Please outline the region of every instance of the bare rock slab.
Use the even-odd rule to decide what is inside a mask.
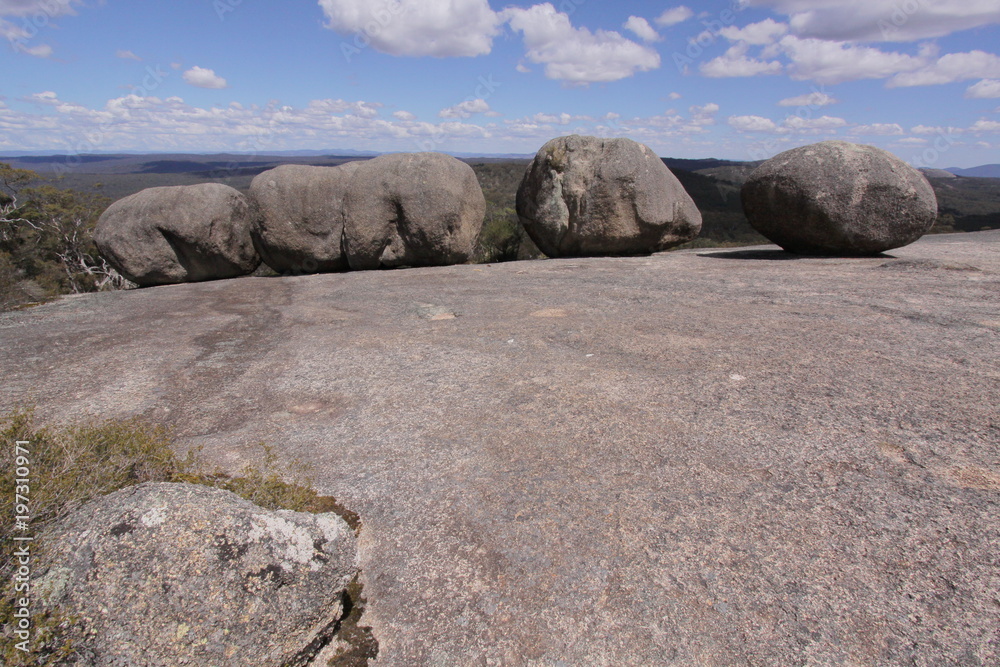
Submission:
[[[37,585],[45,602],[81,619],[84,635],[80,639],[96,657],[96,665],[204,665],[223,666],[304,664],[332,633],[342,613],[341,594],[357,571],[355,537],[338,515],[265,510],[227,491],[191,484],[146,483],[99,498],[58,523],[47,536],[50,566]]]
[[[757,168],[742,188],[742,201],[750,224],[768,239],[791,252],[816,255],[871,255],[910,244],[930,230],[937,217],[937,201],[932,187],[921,173],[890,153],[875,147],[840,141],[826,141],[780,153]]]
[[[551,257],[650,254],[693,240],[701,230],[702,217],[694,202],[677,179],[650,148],[627,138],[609,139],[572,135],[551,140],[541,148],[525,173],[517,194],[517,212],[525,230],[541,251]]]
[[[359,162],[350,162],[334,167],[322,167],[302,165],[283,165],[260,174],[252,181],[249,192],[254,214],[251,230],[254,242],[264,262],[277,272],[294,274],[339,271],[347,268],[347,262],[343,252],[343,235],[344,229],[343,202],[349,182]]]
[[[139,285],[148,286],[238,277],[253,272],[261,262],[251,240],[249,202],[238,190],[218,183],[150,188],[115,202],[100,217],[94,233],[94,239],[100,253],[119,273]]]
[[[345,252],[350,269],[367,269],[448,265],[465,263],[471,256],[485,217],[485,198],[474,172],[470,166],[453,157],[438,153],[427,152],[384,155],[360,164],[354,172],[344,202],[345,234]]]
[[[839,665],[920,667],[1000,665],[1000,230],[967,234],[929,235],[884,257],[841,258],[792,255],[774,246],[676,251],[644,257],[588,258],[216,281],[73,297],[0,316],[0,406],[7,410],[31,401],[45,422],[141,416],[171,426],[181,448],[196,447],[230,473],[257,462],[261,440],[275,446],[285,460],[310,462],[317,486],[365,517],[357,545],[366,599],[364,620],[380,643],[376,666]]]

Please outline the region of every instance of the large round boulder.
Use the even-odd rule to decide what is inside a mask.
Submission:
[[[261,262],[250,236],[250,208],[247,199],[238,191],[222,184],[208,183],[199,185],[150,188],[115,202],[100,217],[94,233],[94,240],[101,255],[124,277],[142,286],[189,282],[237,277],[253,272]]]
[[[871,255],[912,243],[928,231],[937,219],[937,202],[933,189],[921,173],[892,154],[876,147],[839,141],[826,141],[784,152],[767,161],[754,171],[742,189],[743,206],[750,224],[768,239],[790,252],[817,255]]]
[[[541,251],[551,257],[649,254],[692,240],[700,231],[702,218],[694,202],[677,179],[654,152],[646,146],[625,138],[608,139],[572,135],[551,140],[540,149],[524,175],[517,194],[517,212],[525,230]]]
[[[349,162],[335,167],[323,167],[300,165],[285,165],[260,173],[251,183],[249,194],[254,213],[251,231],[255,245],[264,262],[277,272],[294,274],[339,271],[348,268],[343,252],[343,200],[352,175],[359,163]]]
[[[429,152],[384,155],[357,165],[344,199],[345,253],[350,269],[360,270],[384,268],[449,265],[467,262],[472,254],[485,217],[486,203],[475,173],[470,166],[451,156]]]
[[[356,537],[338,515],[266,510],[227,491],[191,484],[147,483],[98,498],[56,523],[46,534],[45,569],[33,587],[34,597],[44,610],[58,605],[64,616],[74,619],[71,639],[96,658],[95,665],[211,665],[215,666],[304,664],[331,638],[342,615],[342,594],[357,572]]]

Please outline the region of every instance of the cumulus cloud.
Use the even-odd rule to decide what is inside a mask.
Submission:
[[[839,101],[825,92],[815,91],[811,93],[795,97],[784,99],[778,102],[778,105],[784,107],[824,107],[838,103]]]
[[[475,99],[473,100],[467,100],[457,105],[443,109],[438,114],[440,118],[457,119],[466,119],[477,113],[486,113],[492,110],[489,105],[484,99]]]
[[[116,53],[116,57],[122,59],[140,61],[143,59],[130,50],[118,50]]]
[[[536,123],[555,125],[567,125],[579,118],[565,112],[558,114],[552,114],[538,113],[531,117],[531,120]]]
[[[746,42],[731,47],[725,54],[702,64],[699,69],[703,75],[713,78],[736,77],[749,77],[761,75],[774,75],[782,73],[784,68],[780,62],[774,61],[767,62],[746,56],[749,46]]]
[[[43,3],[36,0],[0,0],[0,38],[7,39],[14,51],[41,58],[50,58],[53,53],[52,47],[46,44],[28,46],[28,42],[38,33],[34,26],[39,22],[33,18],[41,15],[46,22],[52,19],[67,15],[76,15],[74,6],[83,4],[82,0],[47,0]]]
[[[969,130],[974,133],[1000,133],[1000,122],[988,120],[983,119],[976,122]]]
[[[902,42],[941,37],[963,30],[1000,23],[1000,5],[994,0],[914,0],[908,3],[897,0],[742,0],[742,6],[768,8],[790,17],[789,23],[793,33],[801,37],[840,41],[895,41]]]
[[[770,119],[754,115],[743,115],[741,116],[731,116],[727,121],[729,125],[738,131],[743,132],[774,132],[778,130],[777,124]]]
[[[804,39],[793,36],[786,36],[780,42],[780,46],[792,62],[790,73],[792,78],[798,80],[812,80],[824,84],[835,84],[853,80],[886,78],[900,73],[913,71],[925,66],[926,58],[895,52],[884,52],[876,48],[815,39]]]
[[[985,79],[969,87],[965,93],[965,97],[971,99],[985,99],[1000,98],[1000,80],[992,79]]]
[[[634,16],[630,16],[623,27],[630,31],[641,39],[648,42],[658,41],[661,37],[652,27],[645,18]]]
[[[875,123],[877,124],[863,125],[851,129],[850,133],[854,135],[887,136],[898,136],[906,133],[900,124],[887,124]]]
[[[503,19],[491,9],[487,0],[406,0],[375,2],[368,0],[318,0],[327,20],[326,27],[344,35],[358,35],[366,39],[358,41],[362,48],[368,41],[378,51],[398,56],[470,57],[491,53],[493,37],[498,34]]]
[[[768,45],[773,43],[788,32],[788,24],[776,22],[771,18],[760,22],[751,24],[741,29],[734,26],[725,27],[718,32],[729,41],[739,41],[754,45]]]
[[[794,115],[788,116],[780,125],[772,120],[764,117],[752,115],[732,116],[727,121],[730,126],[742,133],[797,134],[827,134],[849,125],[845,119],[836,117],[824,116],[817,118],[811,118]]]
[[[668,9],[662,13],[655,19],[655,23],[662,27],[667,27],[675,25],[685,21],[694,16],[694,12],[689,8],[685,6],[679,6],[674,8]]]
[[[993,54],[977,50],[972,52],[948,54],[914,71],[901,73],[893,77],[888,83],[888,87],[904,87],[945,84],[970,79],[1000,77],[1000,57]]]
[[[59,104],[58,95],[52,91],[45,91],[45,92],[30,94],[24,98],[25,101],[37,104],[50,105],[54,105]]]
[[[225,89],[228,85],[227,80],[217,75],[213,70],[196,66],[184,72],[183,79],[191,85],[202,88],[211,89]]]
[[[715,115],[720,109],[719,105],[715,103],[709,103],[702,106],[693,105],[689,109],[691,116],[690,122],[695,125],[703,126],[715,124]]]
[[[589,29],[573,27],[567,14],[559,12],[549,2],[526,9],[511,7],[503,12],[512,29],[523,34],[528,60],[544,65],[547,78],[560,80],[573,84],[615,81],[632,76],[638,71],[648,71],[660,67],[660,55],[653,49],[629,40],[617,32],[601,30],[592,33]]]
[[[417,116],[410,112],[404,110],[400,110],[393,113],[393,117],[399,120],[406,121],[412,121],[416,120]]]

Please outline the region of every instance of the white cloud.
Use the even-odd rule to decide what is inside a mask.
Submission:
[[[783,123],[783,127],[798,131],[826,131],[847,126],[848,124],[846,120],[838,117],[824,116],[815,119],[796,116],[789,116]]]
[[[901,73],[893,77],[888,83],[888,87],[903,87],[944,84],[971,79],[1000,77],[1000,57],[979,50],[973,52],[948,54],[933,62],[915,71]]]
[[[972,99],[985,99],[1000,98],[1000,80],[992,79],[985,79],[975,84],[967,89],[965,97]]]
[[[26,54],[40,58],[48,58],[52,56],[54,51],[53,51],[52,47],[46,44],[43,44],[32,47],[28,47],[21,45],[16,49]]]
[[[784,68],[780,62],[774,61],[769,62],[747,57],[746,53],[749,47],[748,43],[741,43],[729,48],[725,54],[703,64],[699,68],[700,72],[705,76],[713,78],[736,77],[749,77],[761,75],[776,75],[782,73]]]
[[[736,42],[741,41],[753,45],[768,45],[773,43],[788,32],[788,24],[777,22],[770,18],[760,22],[751,24],[741,29],[734,26],[724,27],[718,32],[728,40]]]
[[[850,133],[853,135],[884,136],[897,136],[905,134],[904,129],[898,124],[885,124],[875,123],[877,124],[863,125],[851,129]]]
[[[50,106],[55,106],[61,103],[56,93],[51,91],[46,91],[44,92],[31,94],[22,99],[27,102]]]
[[[213,70],[196,66],[184,72],[183,79],[191,85],[202,88],[211,89],[225,89],[228,85],[227,80],[217,75]]]
[[[44,17],[46,24],[53,19],[67,15],[75,15],[74,5],[83,5],[82,0],[47,0],[43,3],[36,0],[0,0],[0,38],[6,39],[14,51],[41,58],[50,58],[53,54],[53,48],[46,44],[28,46],[27,42],[33,38],[38,31],[33,26],[25,23],[37,16]],[[18,21],[9,21],[5,18],[20,19],[21,26],[17,25]],[[31,22],[37,24],[41,19]],[[30,32],[25,27],[31,28]]]
[[[798,80],[812,80],[824,84],[836,84],[854,80],[886,78],[902,72],[914,71],[926,65],[926,58],[895,52],[884,52],[874,48],[816,39],[803,39],[793,36],[787,36],[780,41],[781,47],[792,62],[790,68],[791,78]]]
[[[133,52],[129,50],[119,50],[115,53],[117,58],[130,60],[141,61],[142,59]]]
[[[668,96],[669,100],[675,101],[682,98],[683,96],[679,93],[675,92],[671,92]]]
[[[840,41],[891,41],[906,42],[945,36],[958,31],[1000,23],[1000,5],[993,0],[743,0],[742,6],[765,7],[790,17],[791,30],[798,36]]]
[[[821,91],[815,91],[808,94],[782,100],[778,102],[778,105],[784,107],[814,107],[819,108],[835,104],[840,101],[826,93]]]
[[[733,116],[728,119],[728,124],[739,132],[751,132],[775,134],[828,134],[837,129],[845,127],[849,124],[844,118],[825,116],[818,118],[801,117],[796,115],[790,115],[779,125],[770,119],[754,115],[746,116]]]
[[[691,123],[701,126],[715,124],[715,115],[720,109],[719,105],[714,103],[709,103],[702,106],[692,106],[688,109],[692,116]]]
[[[975,133],[1000,133],[1000,122],[988,120],[979,120],[968,130]]]
[[[532,62],[544,64],[546,77],[574,84],[615,81],[632,76],[638,71],[648,71],[660,67],[660,56],[655,50],[627,39],[617,32],[601,30],[592,33],[589,29],[573,27],[567,14],[558,12],[549,2],[524,9],[513,7],[506,9],[504,14],[513,29],[522,33],[528,50],[526,56]]]
[[[778,125],[771,120],[760,116],[750,115],[745,115],[741,116],[731,116],[727,121],[729,125],[738,131],[743,132],[776,132],[778,129]]]
[[[623,27],[633,33],[641,39],[647,42],[652,42],[660,40],[660,35],[652,27],[645,18],[634,16],[630,16]]]
[[[915,137],[907,137],[899,140],[894,143],[905,146],[922,146],[927,144],[928,140],[923,138]]]
[[[344,42],[344,48],[361,50],[369,42],[376,50],[397,56],[473,57],[490,53],[494,36],[498,34],[503,19],[491,9],[487,0],[399,0],[395,2],[373,2],[369,0],[318,0],[327,20],[326,27],[346,36],[358,36],[353,40]]]
[[[694,12],[686,6],[679,6],[674,8],[668,9],[662,13],[655,19],[655,23],[662,27],[667,27],[675,25],[685,21],[694,16]]]
[[[531,117],[531,121],[541,124],[548,124],[567,125],[579,118],[565,112],[558,114],[552,114],[538,113]]]
[[[393,117],[399,120],[404,121],[412,121],[416,120],[417,116],[410,112],[402,110],[392,113]]]
[[[467,100],[457,105],[443,109],[438,114],[440,118],[457,119],[466,119],[477,113],[486,113],[492,110],[489,105],[484,99],[475,99],[473,100]]]

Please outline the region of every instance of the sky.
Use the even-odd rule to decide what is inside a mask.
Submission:
[[[880,146],[918,167],[968,167],[1000,161],[1000,0],[714,0],[684,4],[646,0],[558,0],[542,3],[477,0],[0,0],[0,152],[56,151],[74,154],[109,152],[236,152],[256,154],[287,150],[434,151],[482,154],[533,154],[550,138],[570,134],[632,138],[665,157],[761,160],[794,147],[832,138]]]

